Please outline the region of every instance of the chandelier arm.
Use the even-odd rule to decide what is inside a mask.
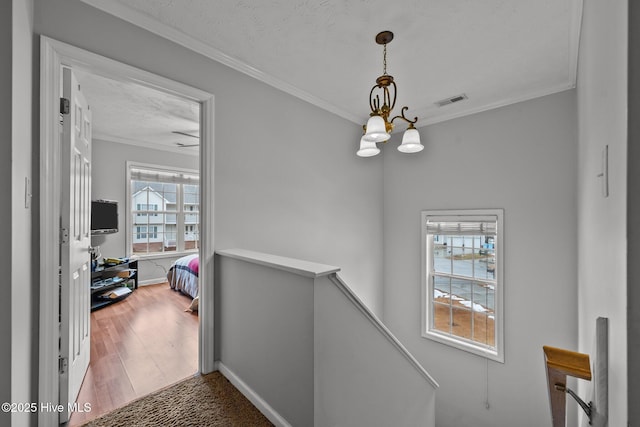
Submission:
[[[379,110],[379,96],[373,94],[375,89],[380,87],[376,85],[371,88],[369,99],[370,97],[370,108],[372,112],[378,112]]]
[[[383,107],[383,113],[386,113],[387,118],[389,116],[388,115],[391,110],[390,106],[389,108],[391,102],[390,97],[390,93],[387,86],[384,86],[383,89],[384,100]],[[384,107],[386,106],[387,108]]]
[[[391,112],[395,106],[396,101],[397,97],[397,87],[394,81],[391,81],[391,85],[393,86],[393,100],[390,99],[390,95],[389,98],[389,104],[388,102],[389,107],[389,111]],[[387,94],[389,94],[388,88],[387,90]]]
[[[405,111],[409,109],[408,108],[407,106],[406,106],[402,108],[401,113],[401,114],[394,117],[390,120],[390,123],[393,123],[394,120],[399,118],[412,125],[416,123],[418,120],[417,116],[416,118],[415,116],[413,120],[408,119],[405,115]]]

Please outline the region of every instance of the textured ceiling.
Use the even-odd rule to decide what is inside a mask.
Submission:
[[[85,72],[79,69],[73,71],[92,110],[93,128],[93,138],[116,142],[191,154],[198,154],[199,116],[199,103],[133,83],[117,81]]]
[[[382,72],[382,47],[374,42],[375,35],[382,30],[394,31],[395,38],[388,46],[388,73],[394,76],[399,89],[397,109],[407,104],[409,116],[418,116],[420,126],[571,88],[575,83],[582,0],[397,0],[393,2],[378,0],[215,0],[82,0],[92,5],[186,46],[359,124],[368,118],[368,94],[376,79]],[[467,95],[467,100],[442,107],[436,105],[437,101],[463,93]]]

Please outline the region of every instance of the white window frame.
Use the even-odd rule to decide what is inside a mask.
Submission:
[[[181,190],[182,184],[178,186],[177,190],[176,211],[171,213],[176,215],[176,250],[172,251],[141,253],[133,253],[133,235],[136,231],[133,222],[133,213],[135,210],[132,205],[132,191],[131,186],[132,176],[131,169],[142,169],[150,171],[154,171],[160,174],[182,174],[199,176],[199,170],[187,169],[161,165],[127,161],[126,164],[126,211],[126,218],[125,225],[127,250],[130,255],[135,255],[141,259],[165,258],[169,257],[173,258],[187,254],[194,253],[198,253],[200,244],[194,249],[179,249],[184,247],[184,234],[186,230],[184,219],[185,215],[193,212],[184,209],[184,204],[183,195]],[[198,208],[198,225],[202,221],[201,212]],[[149,212],[149,215],[157,216],[159,214],[153,214]],[[199,189],[200,198],[201,200],[201,193]],[[202,186],[198,183],[199,188]]]
[[[504,364],[504,227],[504,209],[471,209],[469,210],[426,210],[421,212],[422,232],[421,236],[422,258],[422,265],[421,269],[422,277],[422,337],[499,362]],[[434,218],[444,221],[482,219],[488,217],[497,219],[497,234],[495,240],[495,267],[494,271],[495,281],[494,308],[495,346],[488,346],[460,337],[433,329],[431,312],[433,305],[433,285],[430,276],[430,260],[432,256],[427,231],[427,219]]]

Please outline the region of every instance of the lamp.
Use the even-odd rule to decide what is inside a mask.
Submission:
[[[402,141],[400,146],[398,146],[398,151],[405,153],[413,153],[421,151],[424,147],[420,141],[420,136],[417,130],[411,123],[403,135]]]
[[[405,153],[413,153],[421,151],[424,147],[421,143],[419,134],[413,125],[418,121],[416,116],[412,121],[405,116],[406,106],[402,107],[400,115],[397,115],[388,120],[395,105],[397,93],[397,87],[392,76],[387,74],[386,68],[387,64],[386,56],[387,44],[393,40],[393,34],[390,30],[378,33],[375,39],[377,44],[383,45],[383,74],[376,79],[376,84],[371,88],[369,101],[371,112],[367,124],[363,126],[364,134],[361,139],[360,148],[356,154],[362,157],[368,157],[376,155],[381,151],[375,143],[389,141],[390,134],[394,127],[393,121],[400,118],[409,124],[398,150]]]
[[[361,157],[369,157],[377,155],[380,151],[375,142],[365,140],[365,138],[363,135],[360,142],[360,147],[356,154]]]

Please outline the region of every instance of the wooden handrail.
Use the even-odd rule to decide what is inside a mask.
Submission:
[[[544,354],[545,352],[547,366],[571,376],[586,380],[591,380],[591,372],[589,359],[589,355],[568,350],[547,346],[543,346]]]
[[[551,408],[553,427],[565,427],[566,419],[566,393],[570,394],[578,403],[588,416],[591,423],[591,401],[588,405],[566,386],[566,379],[567,375],[590,381],[592,377],[589,358],[589,355],[568,350],[547,346],[543,346],[546,364],[547,378]]]

